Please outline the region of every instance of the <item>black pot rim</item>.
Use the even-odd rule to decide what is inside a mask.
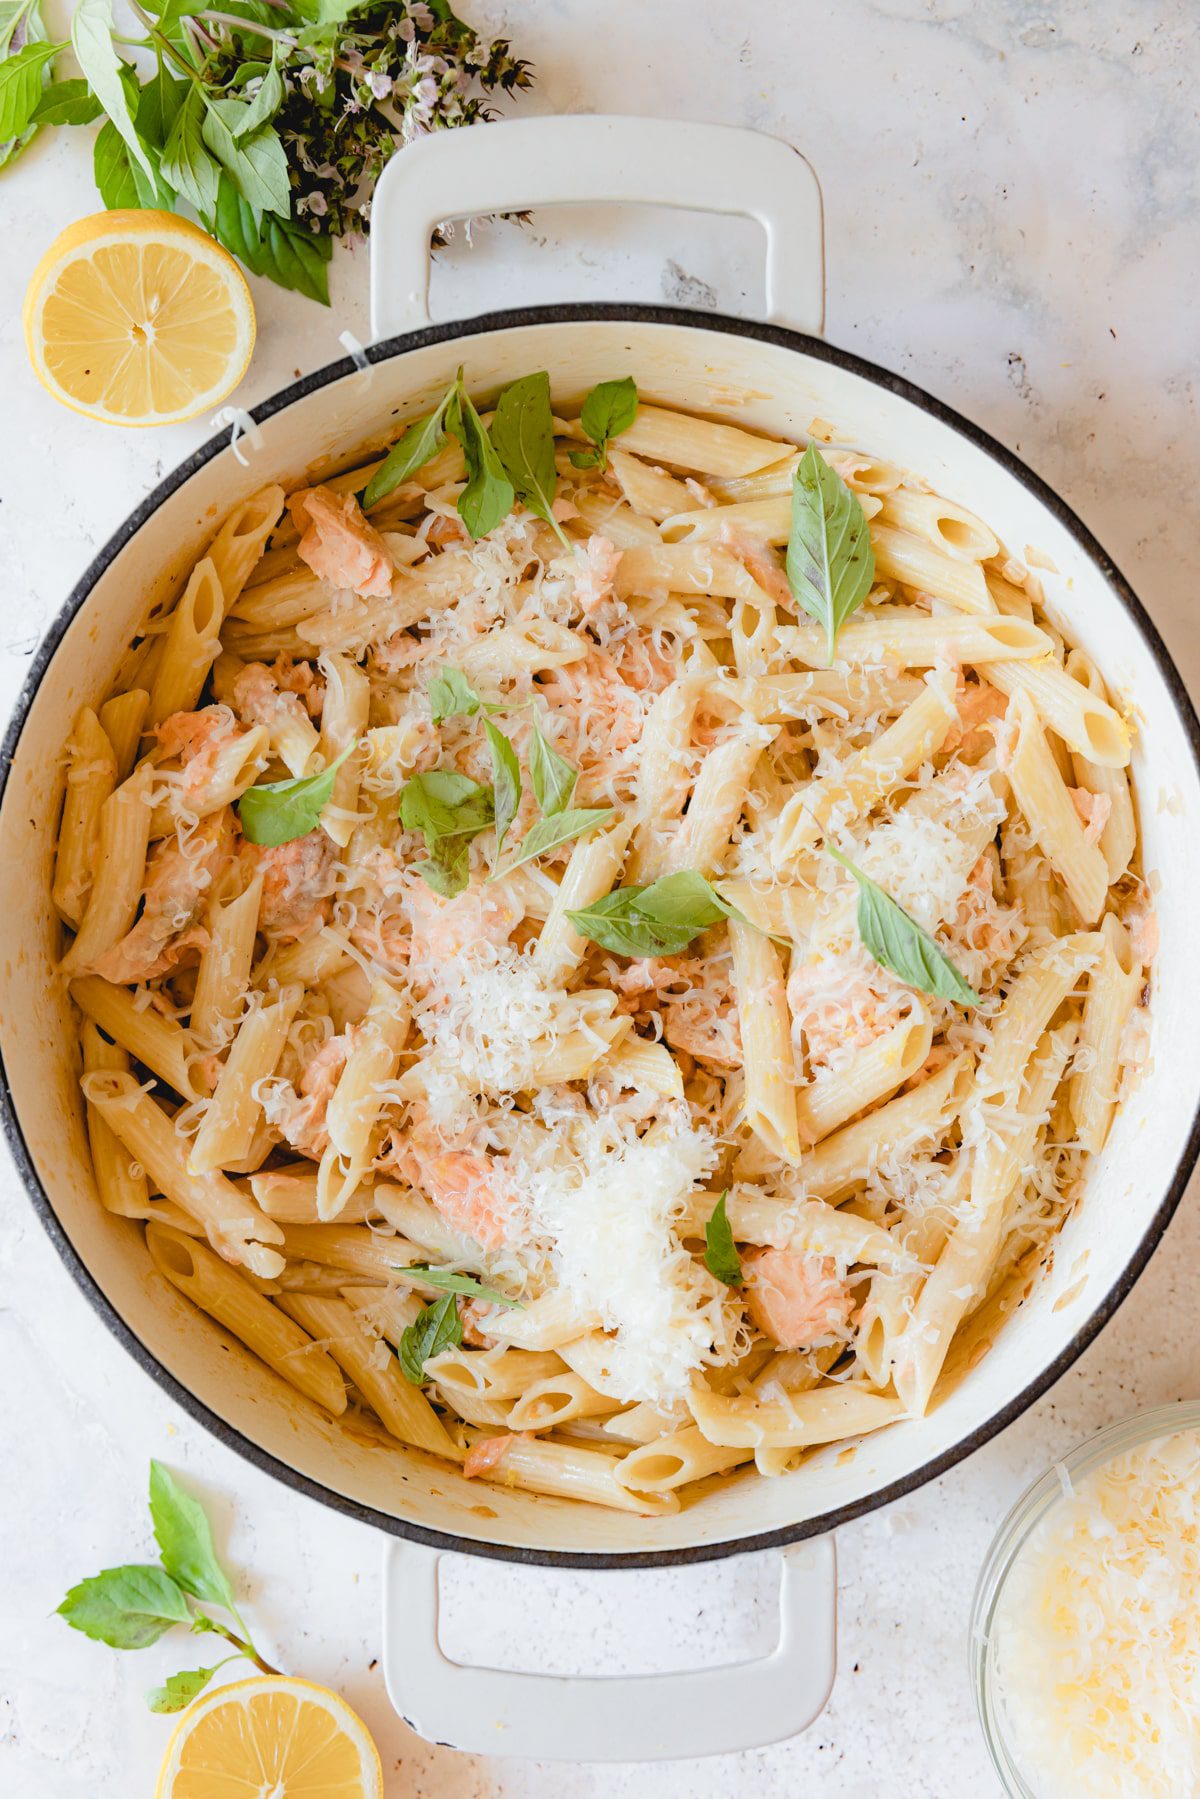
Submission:
[[[73,1246],[40,1180],[14,1104],[6,1067],[0,1052],[0,1125],[37,1215],[82,1294],[134,1360],[177,1404],[228,1448],[294,1490],[366,1525],[438,1550],[554,1568],[629,1569],[681,1565],[784,1546],[825,1533],[917,1491],[989,1442],[1038,1400],[1085,1351],[1133,1289],[1181,1200],[1200,1151],[1200,1102],[1168,1189],[1122,1275],[1055,1360],[1001,1409],[939,1456],[868,1496],[805,1521],[746,1536],[674,1549],[586,1554],[481,1542],[417,1525],[365,1506],[303,1475],[233,1428],[166,1370],[111,1303]],[[420,329],[379,342],[365,352],[369,365],[381,364],[428,345],[516,328],[567,323],[629,323],[678,327],[768,343],[846,370],[915,405],[986,453],[1041,502],[1078,543],[1119,598],[1143,638],[1172,696],[1200,773],[1200,721],[1164,641],[1123,574],[1087,527],[1052,488],[989,434],[911,382],[855,354],[791,329],[677,307],[583,303],[502,310]],[[230,443],[223,432],[198,448],[146,497],[95,556],[39,645],[0,746],[0,803],[24,726],[47,668],[74,618],[109,565],[159,507]],[[260,424],[326,386],[354,374],[359,363],[346,356],[292,383],[252,409],[250,416]]]

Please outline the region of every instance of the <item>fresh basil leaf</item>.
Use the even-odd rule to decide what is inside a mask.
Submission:
[[[38,34],[28,30],[31,10],[36,12],[36,7],[31,8],[27,0],[0,0],[0,56],[19,50],[30,37]]]
[[[56,1611],[68,1624],[90,1638],[118,1649],[141,1649],[154,1643],[175,1624],[190,1624],[192,1616],[184,1589],[166,1571],[154,1565],[127,1565],[103,1571],[71,1588]]]
[[[137,128],[122,72],[126,66],[118,55],[114,41],[114,24],[111,0],[79,0],[72,20],[72,46],[79,66],[128,152],[132,166],[138,167],[153,186],[158,176]]]
[[[182,1488],[163,1464],[153,1459],[150,1465],[149,1505],[154,1532],[165,1570],[179,1586],[196,1598],[233,1610],[236,1602],[232,1586],[216,1555],[209,1522],[203,1506]]]
[[[443,667],[432,677],[427,690],[434,725],[440,725],[448,719],[458,716],[474,716],[480,709],[481,699],[461,672],[451,667]]]
[[[569,451],[569,460],[574,467],[581,470],[590,468],[607,466],[607,457],[606,450],[598,446],[593,445],[583,449]]]
[[[161,153],[186,97],[192,90],[193,84],[173,77],[165,67],[160,67],[141,88],[137,89],[135,72],[125,65],[126,89],[139,133],[149,152],[151,148],[160,154],[150,158],[157,166],[161,161]]]
[[[444,898],[452,899],[465,890],[469,883],[470,852],[468,839],[460,837],[438,839],[433,845],[427,857],[413,865],[416,872],[430,888]]]
[[[473,539],[483,538],[512,511],[515,494],[480,416],[462,385],[462,373],[460,369],[455,391],[445,414],[446,429],[460,442],[466,461],[468,480],[457,502],[457,510]]]
[[[331,798],[338,770],[356,746],[352,742],[325,770],[313,775],[252,786],[241,795],[236,807],[244,835],[253,844],[275,847],[305,836],[318,827],[322,811]]]
[[[327,265],[332,254],[332,240],[270,214],[261,215],[242,198],[227,171],[220,171],[215,214],[211,222],[214,234],[252,273],[329,306]]]
[[[431,1267],[425,1263],[402,1267],[395,1265],[400,1273],[418,1277],[423,1284],[443,1289],[450,1293],[465,1294],[510,1309],[523,1309],[521,1303],[482,1283],[474,1276],[447,1269]]]
[[[401,1368],[407,1380],[415,1386],[424,1385],[424,1363],[446,1349],[462,1343],[462,1330],[455,1295],[448,1291],[443,1298],[430,1303],[413,1323],[406,1328],[396,1349]]]
[[[217,1671],[219,1665],[178,1672],[171,1676],[160,1686],[150,1689],[146,1696],[147,1705],[152,1712],[166,1714],[181,1711],[205,1689]]]
[[[525,835],[513,860],[507,864],[504,873],[554,849],[566,842],[586,834],[611,817],[612,807],[597,808],[569,810],[537,821]]]
[[[78,77],[52,82],[43,91],[32,116],[32,123],[39,124],[71,126],[88,124],[101,115],[103,109],[85,80]]]
[[[604,469],[607,465],[607,446],[610,440],[630,428],[637,416],[638,400],[636,385],[631,376],[602,382],[589,391],[582,408],[580,422],[584,431],[596,447],[592,454],[592,464]],[[576,468],[590,465],[577,459],[578,453],[572,453],[571,460]]]
[[[234,99],[213,99],[205,94],[205,108],[201,128],[204,143],[227,172],[244,200],[259,212],[274,212],[286,219],[291,213],[290,189],[286,157],[278,134],[270,124],[239,138],[235,130],[242,130],[249,110],[247,103]]]
[[[510,741],[490,720],[485,720],[485,729],[491,753],[493,773],[493,801],[497,837],[495,853],[499,856],[508,830],[517,814],[519,808],[522,790],[520,766],[516,753]]]
[[[56,43],[27,42],[14,54],[8,55],[0,65],[0,150],[9,143],[22,138],[32,122],[42,96],[47,67],[63,46]]]
[[[439,453],[446,443],[445,418],[456,393],[457,381],[446,392],[433,412],[415,421],[407,429],[375,472],[366,489],[363,504],[367,509],[373,506]]]
[[[705,1265],[717,1279],[727,1286],[740,1286],[743,1282],[743,1270],[726,1212],[727,1190],[721,1196],[705,1228]]]
[[[549,375],[541,370],[510,384],[498,397],[490,431],[499,459],[515,490],[526,506],[552,527],[566,547],[572,547],[552,509],[557,483]]]
[[[199,86],[191,85],[168,130],[161,160],[162,174],[178,194],[204,216],[216,207],[221,167],[205,144],[202,133],[205,112],[204,97]]]
[[[704,877],[692,869],[661,877],[650,885],[618,888],[586,908],[566,914],[579,934],[618,954],[639,957],[681,954],[700,932],[726,917],[745,922],[740,913],[719,895]]]
[[[530,772],[533,791],[542,814],[546,817],[558,815],[569,807],[579,772],[550,746],[535,722],[530,747]]]
[[[788,580],[798,604],[826,630],[828,660],[833,661],[837,636],[842,625],[867,597],[874,579],[875,560],[867,522],[857,498],[811,443],[803,453],[793,477],[791,530],[786,561]]]
[[[442,838],[475,837],[495,820],[492,790],[453,770],[435,769],[413,776],[405,785],[400,794],[399,815],[405,830],[422,832],[428,851]]]
[[[284,95],[283,82],[276,64],[272,61],[262,79],[257,92],[249,102],[245,114],[234,130],[234,138],[241,138],[253,132],[273,119],[283,103]]]
[[[171,197],[157,181],[149,181],[138,163],[131,158],[126,143],[111,119],[106,119],[97,136],[93,152],[93,167],[96,186],[107,209],[171,207]]]
[[[861,941],[876,961],[907,984],[923,992],[966,1006],[977,1006],[980,998],[937,943],[877,884],[832,847],[828,853],[854,876],[858,889],[856,922]]]

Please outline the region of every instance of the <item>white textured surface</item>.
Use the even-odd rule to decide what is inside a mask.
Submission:
[[[1012,445],[1076,507],[1133,581],[1196,685],[1194,497],[1200,477],[1195,385],[1194,273],[1200,253],[1199,140],[1191,76],[1200,32],[1188,0],[839,0],[762,0],[750,9],[710,0],[536,0],[505,6],[462,3],[475,19],[509,27],[539,66],[539,108],[667,113],[758,126],[791,138],[817,165],[828,208],[829,337],[913,378]],[[828,1712],[801,1740],[734,1763],[574,1770],[471,1760],[418,1742],[389,1714],[377,1668],[379,1542],[369,1532],[288,1493],[212,1442],[125,1358],[64,1272],[6,1163],[0,1171],[0,1563],[0,1790],[27,1799],[125,1799],[148,1792],[168,1728],[142,1709],[141,1690],[189,1657],[187,1640],[124,1658],[70,1634],[50,1613],[74,1578],[151,1550],[142,1493],[151,1454],[185,1470],[209,1500],[267,1655],[345,1692],[377,1734],[393,1793],[440,1799],[719,1799],[750,1782],[767,1799],[872,1799],[885,1792],[940,1799],[992,1792],[966,1675],[966,1621],[974,1576],[997,1521],[1027,1481],[1082,1433],[1146,1404],[1197,1393],[1194,1311],[1200,1227],[1188,1201],[1131,1301],[1079,1365],[1024,1419],[944,1480],[840,1533],[842,1665]],[[6,251],[0,271],[0,365],[5,405],[0,479],[0,681],[9,704],[37,640],[93,552],[154,482],[207,433],[203,426],[121,436],[57,410],[28,374],[16,324],[24,279],[53,232],[94,205],[88,132],[46,136],[0,184]],[[463,1564],[447,1611],[452,1646],[510,1644],[514,1664],[675,1666],[766,1646],[773,1606],[770,1568],[680,1571],[635,1586],[645,1628],[622,1606],[576,1610],[579,1578]],[[756,234],[751,226],[602,213],[485,230],[444,257],[434,285],[438,312],[579,296],[656,299],[753,312],[759,296]],[[366,337],[365,260],[340,256],[333,315],[257,283],[261,336],[243,405],[337,354],[342,328]]]

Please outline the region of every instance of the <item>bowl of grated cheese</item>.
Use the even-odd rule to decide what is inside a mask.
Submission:
[[[1200,1790],[1200,1400],[1156,1407],[1099,1432],[1063,1458],[1026,1491],[1001,1525],[982,1569],[971,1613],[970,1652],[979,1716],[995,1769],[1011,1799],[1177,1799]]]

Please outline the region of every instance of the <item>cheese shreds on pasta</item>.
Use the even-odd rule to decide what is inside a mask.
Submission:
[[[810,1450],[925,1413],[966,1321],[1044,1259],[1151,1043],[1146,999],[1156,933],[1139,864],[1126,730],[1095,671],[1052,625],[1040,583],[959,501],[937,501],[919,475],[813,429],[851,529],[877,566],[833,647],[793,594],[781,541],[798,449],[751,424],[674,412],[640,395],[633,433],[592,456],[576,403],[554,412],[552,520],[518,502],[479,539],[457,437],[366,510],[375,459],[293,491],[264,486],[223,521],[173,607],[147,618],[103,693],[72,722],[53,904],[70,939],[63,965],[81,1020],[84,1100],[101,1203],[143,1226],[156,1270],[295,1390],[295,1404],[373,1415],[368,1428],[490,1481],[656,1516],[703,1499],[702,1481],[797,1472]]]
[[[1200,1788],[1200,1435],[1186,1430],[1132,1449],[1084,1476],[1076,1476],[1021,1547],[1006,1577],[993,1622],[991,1656],[1011,1746],[1022,1774],[1042,1793],[1085,1799],[1183,1799]]]

